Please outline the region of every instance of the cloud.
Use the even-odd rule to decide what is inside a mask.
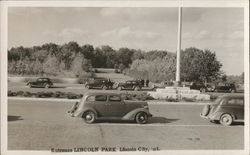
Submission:
[[[202,39],[206,39],[211,38],[211,33],[209,31],[205,30],[200,30],[202,31],[194,32],[189,32],[183,33],[183,39],[193,40],[197,40],[197,39],[201,40]]]
[[[228,38],[234,40],[243,40],[244,38],[244,32],[242,31],[236,31],[228,35]]]
[[[153,41],[158,39],[162,36],[158,33],[148,31],[136,30],[131,29],[128,25],[127,27],[123,27],[119,29],[115,29],[110,31],[103,32],[101,35],[102,37],[107,38],[111,37],[112,38],[117,38],[123,40],[128,40],[132,41],[134,40],[149,41]]]
[[[100,15],[104,17],[111,18],[113,18],[123,20],[131,20],[140,21],[142,20],[164,22],[176,21],[177,19],[177,12],[178,12],[177,8],[145,8],[142,7],[138,8],[102,8],[100,11]]]
[[[62,30],[61,30],[58,35],[60,37],[67,39],[79,38],[80,37],[86,36],[88,35],[88,31],[76,28],[66,28]]]
[[[206,30],[200,30],[202,31],[193,32],[189,32],[183,33],[183,39],[192,40],[205,40],[209,39],[220,40],[242,40],[244,37],[244,32],[240,30],[241,31],[235,31],[231,33],[219,32],[213,32]]]

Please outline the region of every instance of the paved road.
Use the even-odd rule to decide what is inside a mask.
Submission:
[[[199,117],[202,106],[198,105],[159,105],[153,104],[149,107],[151,112],[154,116],[147,124],[143,125],[127,122],[102,121],[94,124],[85,124],[81,119],[69,117],[65,112],[72,106],[73,102],[43,101],[9,100],[8,105],[8,149],[13,150],[49,150],[52,148],[63,148],[106,147],[115,147],[119,150],[119,147],[133,147],[137,148],[142,147],[148,148],[157,147],[162,150],[171,149],[219,149],[243,149],[244,141],[244,125],[240,124],[228,127],[223,126],[211,123]]]

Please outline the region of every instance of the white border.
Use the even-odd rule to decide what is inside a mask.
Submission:
[[[249,13],[249,2],[246,0],[209,0],[211,1],[203,0],[197,1],[189,0],[173,0],[151,1],[145,1],[141,0],[135,1],[119,1],[113,0],[115,1],[32,1],[1,1],[1,51],[0,55],[1,61],[0,60],[1,70],[1,82],[0,80],[1,90],[0,98],[1,104],[1,153],[5,155],[6,154],[23,154],[27,155],[32,154],[50,154],[50,151],[8,151],[7,148],[7,82],[7,51],[8,29],[7,25],[8,11],[8,7],[176,7],[180,6],[187,7],[244,7],[245,20],[244,25],[244,56],[245,94],[245,128],[244,132],[245,142],[245,150],[169,150],[158,152],[149,152],[152,154],[176,154],[180,155],[185,154],[201,154],[205,155],[234,154],[241,155],[249,154],[249,88]],[[122,152],[117,152],[114,154],[141,154],[137,152],[130,152],[126,153]],[[108,154],[104,152],[99,152],[97,153],[73,153],[76,154]],[[59,153],[62,154],[70,154],[68,153]]]

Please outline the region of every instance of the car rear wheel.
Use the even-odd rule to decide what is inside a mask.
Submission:
[[[138,87],[136,87],[135,86],[134,91],[139,91],[140,88]]]
[[[102,88],[103,90],[107,90],[108,87],[107,86],[103,86]]]
[[[237,91],[234,89],[230,89],[231,94],[232,93],[235,93]]]
[[[88,111],[84,113],[83,118],[85,122],[91,124],[89,123],[94,123],[96,119],[95,113],[92,111]]]
[[[87,89],[90,89],[89,85],[85,85],[86,90]]]
[[[120,91],[122,90],[122,87],[119,86],[117,89]]]
[[[231,125],[233,123],[233,119],[231,115],[229,114],[223,114],[220,119],[220,124],[227,126]]]
[[[49,84],[46,84],[44,88],[48,88],[47,89],[50,87]]]
[[[147,123],[148,119],[148,115],[144,112],[140,112],[136,115],[135,119],[138,124],[143,124]]]
[[[204,88],[200,88],[200,92],[205,93],[206,91],[206,89]]]

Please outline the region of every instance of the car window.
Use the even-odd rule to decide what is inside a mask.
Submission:
[[[231,99],[229,100],[228,100],[227,104],[230,105],[244,105],[244,100],[242,99]]]
[[[95,96],[90,96],[85,100],[91,102],[95,101]]]
[[[109,96],[109,101],[121,101],[121,97],[116,95],[113,95]]]
[[[106,101],[107,100],[107,96],[105,95],[96,95],[95,97],[95,101]]]
[[[39,81],[39,82],[43,80],[41,79],[36,80]]]

